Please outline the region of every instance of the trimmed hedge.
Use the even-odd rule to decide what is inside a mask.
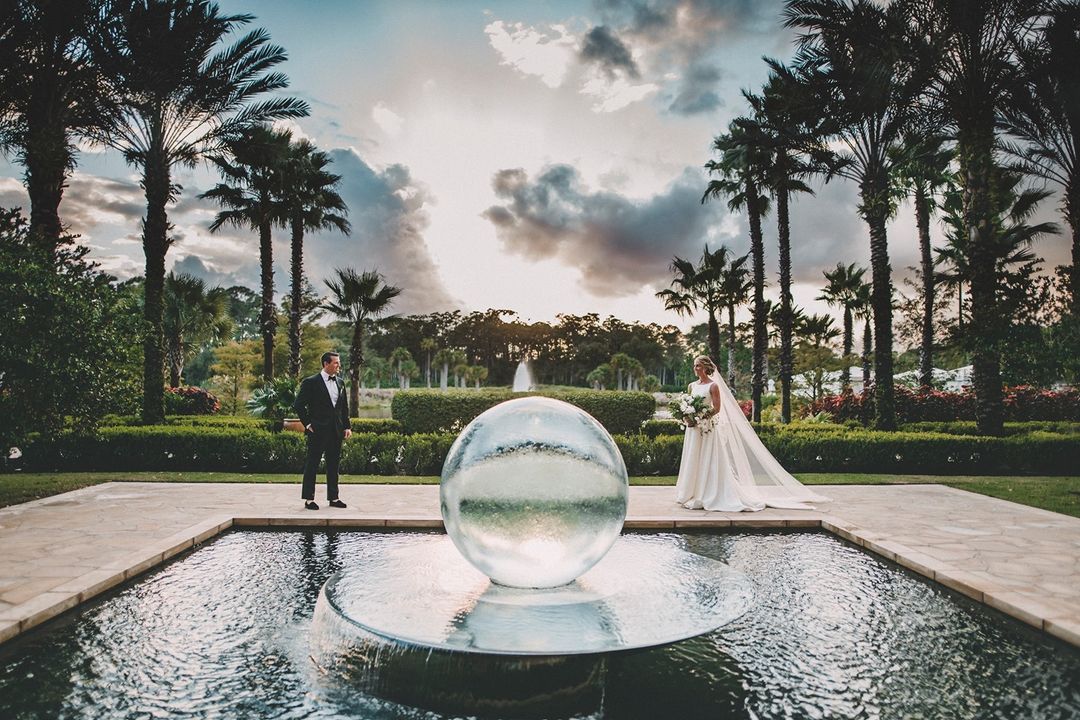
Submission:
[[[1045,421],[1004,422],[1004,432],[1006,436],[1023,435],[1038,431],[1064,435],[1075,435],[1080,434],[1080,422],[1056,421]],[[954,421],[950,422],[921,422],[907,423],[900,426],[900,431],[915,432],[934,432],[952,435],[968,435],[975,436],[979,435],[975,421]]]
[[[914,390],[902,385],[895,385],[894,392],[896,416],[899,423],[971,421],[975,420],[976,396],[970,388],[958,393],[938,390]],[[1008,421],[1065,421],[1080,422],[1080,390],[1073,388],[1056,391],[1040,389],[1029,386],[1016,386],[1004,388],[1003,403],[1004,418]],[[804,407],[802,412],[804,416],[827,412],[837,421],[857,420],[865,425],[872,421],[874,414],[874,398],[872,388],[857,395],[847,389],[839,395],[828,395]]]
[[[786,426],[764,425],[759,431],[764,443],[784,467],[793,472],[843,472],[1013,475],[1034,474],[1063,475],[1076,474],[1075,459],[1080,456],[1080,435],[1061,435],[1038,430],[1002,438],[951,435],[942,433],[880,432],[819,425]],[[304,440],[302,434],[249,429],[178,426],[108,427],[93,435],[69,433],[34,438],[23,449],[23,464],[29,470],[125,471],[150,470],[301,473],[304,457]],[[341,469],[345,474],[437,475],[456,435],[448,433],[385,434],[355,433],[343,446]],[[671,435],[648,436],[638,433],[614,436],[631,475],[672,475],[677,474],[683,438]]]
[[[655,411],[655,400],[651,394],[640,392],[622,392],[587,390],[557,390],[527,393],[514,393],[507,389],[468,390],[459,389],[443,391],[431,390],[411,390],[395,393],[391,406],[392,417],[400,422],[405,433],[430,432],[457,432],[483,412],[497,404],[516,397],[539,396],[555,398],[572,404],[591,414],[612,434],[636,433]]]
[[[169,426],[106,427],[92,435],[70,433],[32,438],[23,451],[24,466],[30,471],[140,471],[149,470],[275,473],[302,472],[305,454],[305,442],[303,434],[250,429]],[[384,434],[354,432],[351,438],[343,444],[340,469],[344,474],[424,475],[438,474],[455,436],[445,434]]]

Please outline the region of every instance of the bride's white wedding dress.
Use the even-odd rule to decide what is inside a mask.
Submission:
[[[690,385],[690,394],[708,398],[711,384],[716,383],[719,387],[721,404],[719,413],[714,417],[714,428],[705,434],[695,427],[686,428],[676,491],[676,501],[688,508],[728,512],[755,511],[770,507],[794,509],[813,509],[812,502],[828,502],[827,498],[809,490],[783,469],[763,445],[719,374],[713,373],[708,384],[697,381]]]

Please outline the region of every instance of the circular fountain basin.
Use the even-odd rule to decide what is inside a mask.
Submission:
[[[643,537],[622,537],[592,569],[568,585],[542,590],[527,590],[497,585],[463,559],[445,536],[421,536],[362,557],[325,583],[315,610],[312,645],[318,665],[343,688],[375,693],[407,704],[448,712],[488,713],[524,717],[592,712],[600,702],[605,659],[609,654],[669,644],[716,629],[740,616],[752,603],[753,591],[748,578],[722,563]]]

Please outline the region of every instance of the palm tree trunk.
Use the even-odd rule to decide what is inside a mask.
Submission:
[[[182,348],[182,338],[176,337],[169,340],[169,346],[166,355],[169,374],[169,378],[170,388],[178,388],[180,385],[184,363],[184,358]]]
[[[351,412],[354,417],[358,417],[359,399],[359,380],[363,361],[362,338],[362,320],[357,320],[354,324],[352,341],[349,354],[350,364],[350,382],[349,399]]]
[[[30,201],[30,239],[53,254],[58,246],[62,228],[58,208],[61,201],[71,159],[71,155],[62,123],[51,117],[48,108],[36,108],[43,103],[35,99],[35,108],[28,119],[28,136],[24,156],[26,170],[26,186]]]
[[[777,208],[779,252],[780,301],[779,329],[781,346],[780,350],[781,416],[781,423],[791,423],[791,382],[793,370],[791,270],[789,213],[788,206],[788,193],[780,190],[777,194]]]
[[[853,318],[851,306],[845,303],[843,318],[844,327],[843,332],[843,366],[840,377],[842,390],[849,388],[851,383],[850,372],[850,360],[853,349]]]
[[[759,194],[758,189],[753,182],[747,182],[745,187],[750,228],[754,293],[753,304],[753,353],[751,387],[752,409],[752,422],[761,423],[761,405],[764,386],[764,374],[767,346],[766,310],[764,296],[764,257]]]
[[[981,434],[1000,435],[1003,430],[1003,397],[1000,373],[999,341],[1002,321],[997,306],[996,252],[993,246],[992,184],[994,131],[992,122],[986,122],[982,132],[960,133],[959,138],[961,170],[964,181],[963,201],[965,221],[970,237],[970,278],[971,312],[969,334],[972,350],[972,377],[976,398],[976,424]]]
[[[933,313],[934,309],[934,278],[929,225],[929,201],[925,186],[921,183],[916,183],[914,199],[921,256],[922,287],[923,299],[923,311],[921,333],[919,379],[920,385],[927,388],[932,386]]]
[[[728,382],[730,390],[734,394],[736,390],[736,356],[735,345],[736,341],[735,308],[734,302],[728,306],[728,350],[727,354],[728,376]]]
[[[298,216],[293,216],[291,223],[291,295],[289,325],[289,341],[290,345],[289,366],[290,376],[294,379],[299,379],[301,367],[301,349],[302,345],[301,330],[301,313],[303,270],[303,220]]]
[[[1069,269],[1069,283],[1071,291],[1071,311],[1074,318],[1080,318],[1080,180],[1075,180],[1066,187],[1065,198],[1065,209],[1066,219],[1071,229],[1071,254],[1072,264]]]
[[[880,430],[893,430],[896,426],[894,399],[892,344],[892,298],[891,269],[889,264],[886,225],[889,209],[888,184],[884,174],[864,179],[861,190],[862,213],[869,227],[871,251],[872,284],[871,301],[873,312],[875,341],[874,356],[875,384],[875,427]]]
[[[276,331],[276,310],[274,304],[274,293],[272,255],[273,256],[271,220],[267,214],[261,218],[259,227],[260,245],[260,272],[261,294],[260,326],[263,344],[263,380],[270,383],[274,375],[273,358],[274,342]],[[269,205],[269,197],[264,200]]]
[[[865,393],[871,382],[871,375],[872,339],[871,319],[868,316],[864,321],[861,363],[862,361],[862,370],[863,392]]]
[[[164,422],[164,383],[163,304],[166,253],[168,248],[168,221],[166,209],[170,188],[170,172],[162,153],[152,151],[146,161],[143,182],[145,196],[147,200],[147,213],[143,223],[143,242],[145,261],[143,347],[144,363],[142,421],[147,424],[160,424]]]
[[[707,309],[707,316],[708,338],[710,357],[715,360],[719,357],[720,336],[718,323],[715,312],[715,308],[710,304]]]

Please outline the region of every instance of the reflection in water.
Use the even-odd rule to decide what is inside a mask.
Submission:
[[[1080,651],[821,533],[666,534],[642,537],[649,542],[679,546],[727,562],[756,583],[756,604],[750,611],[718,632],[671,646],[612,658],[607,665],[604,694],[605,718],[901,718],[1080,718]],[[417,534],[277,532],[233,531],[79,611],[0,647],[0,718],[372,718],[376,720],[438,717],[418,710],[356,694],[345,696],[330,694],[310,656],[310,620],[319,589],[333,572],[377,549]]]

